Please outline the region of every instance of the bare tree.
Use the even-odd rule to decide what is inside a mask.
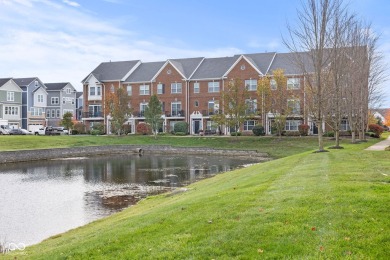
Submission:
[[[323,126],[325,119],[329,89],[329,75],[328,70],[332,49],[332,33],[334,19],[337,12],[342,10],[342,0],[307,0],[303,6],[301,11],[298,11],[298,23],[297,28],[288,27],[290,40],[282,39],[291,52],[295,54],[294,61],[300,68],[305,76],[305,90],[309,96],[307,105],[309,106],[311,116],[318,126],[318,152],[324,151],[323,134]],[[300,53],[305,51],[306,55]]]

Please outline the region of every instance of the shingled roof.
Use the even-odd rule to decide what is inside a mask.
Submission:
[[[10,80],[13,78],[0,78],[0,88],[2,86]]]
[[[212,79],[216,79],[224,77],[223,76],[227,71],[234,63],[238,58],[240,56],[236,56],[234,57],[212,58],[207,58],[203,60],[199,67],[192,76],[190,80]]]
[[[16,84],[21,87],[23,86],[27,86],[37,79],[36,77],[30,77],[28,78],[15,78],[13,79]]]
[[[102,63],[97,67],[86,77],[82,80],[83,84],[86,81],[91,74],[95,76],[97,80],[104,82],[105,81],[118,81],[123,79],[140,61],[138,60],[133,60],[131,61],[126,61],[108,62],[104,62]]]
[[[136,68],[134,72],[130,74],[130,76],[123,82],[150,82],[156,74],[161,68],[165,63],[164,61],[159,61],[161,62],[152,62],[142,63]]]
[[[294,55],[298,55],[302,57],[298,58],[304,61],[303,67],[304,65],[306,72],[310,72],[313,71],[313,67],[310,58],[309,54],[305,52],[300,52],[302,53],[277,53],[273,61],[269,70],[269,74],[272,74],[272,71],[278,69],[283,69],[285,75],[295,75],[302,74],[303,70],[300,65],[299,67],[295,61],[296,60],[296,56]]]
[[[181,74],[187,79],[193,74],[196,68],[197,68],[204,58],[202,57],[199,57],[195,58],[175,59],[170,59],[169,62],[171,62],[174,67],[178,69]]]
[[[45,83],[46,88],[47,86],[47,91],[53,91],[62,90],[65,86],[69,84],[69,82],[65,82],[61,83]]]
[[[254,66],[264,75],[268,73],[268,70],[276,54],[276,52],[270,52],[268,53],[261,53],[247,54],[243,54],[243,56],[247,58],[252,64]]]

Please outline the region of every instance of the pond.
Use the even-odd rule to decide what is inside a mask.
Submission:
[[[246,159],[214,156],[150,155],[117,155],[113,156],[103,156],[88,158],[73,158],[34,162],[0,165],[0,196],[1,200],[0,223],[0,243],[22,243],[28,245],[38,243],[44,239],[117,212],[133,204],[150,194],[157,194],[187,185],[198,180],[245,165],[258,162],[252,158]]]

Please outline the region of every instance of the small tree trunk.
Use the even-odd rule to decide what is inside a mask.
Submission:
[[[318,123],[318,140],[319,150],[317,151],[322,152],[326,150],[324,150],[323,133],[322,125],[322,121],[321,119]]]
[[[340,132],[337,128],[337,130],[335,130],[335,147],[338,148],[340,147]]]
[[[354,130],[352,130],[351,134],[352,136],[351,143],[356,143],[356,134]]]

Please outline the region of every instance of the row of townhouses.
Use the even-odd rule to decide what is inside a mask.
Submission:
[[[314,123],[305,113],[304,90],[303,86],[304,78],[298,68],[292,63],[292,53],[277,53],[273,52],[236,55],[231,57],[170,59],[166,61],[154,62],[143,62],[139,60],[112,62],[103,62],[82,80],[84,97],[83,114],[83,120],[89,130],[95,123],[103,123],[108,126],[109,116],[104,113],[104,102],[106,93],[111,92],[120,87],[126,89],[128,94],[131,98],[131,106],[133,111],[128,120],[132,133],[136,131],[136,125],[145,121],[143,113],[152,94],[156,94],[162,104],[163,110],[163,131],[170,131],[177,122],[184,121],[188,123],[190,134],[197,134],[201,130],[212,130],[216,127],[212,120],[212,115],[220,112],[221,95],[230,80],[238,78],[249,91],[252,112],[256,115],[247,120],[241,127],[241,131],[250,133],[254,125],[259,124],[265,126],[267,134],[271,134],[272,114],[261,114],[257,102],[258,98],[257,87],[258,79],[276,69],[283,69],[285,75],[288,79],[287,88],[291,89],[295,96],[294,105],[294,114],[287,121],[285,131],[298,131],[298,125],[305,123],[309,125],[311,134],[316,134],[317,129]],[[221,129],[224,134],[228,134],[230,129]]]
[[[59,126],[62,116],[67,112],[71,112],[76,119],[78,103],[82,105],[82,93],[77,93],[74,87],[69,83],[44,83],[36,76],[31,78],[4,78],[0,79],[0,124],[2,127],[17,128],[23,128],[32,131],[44,126]]]

